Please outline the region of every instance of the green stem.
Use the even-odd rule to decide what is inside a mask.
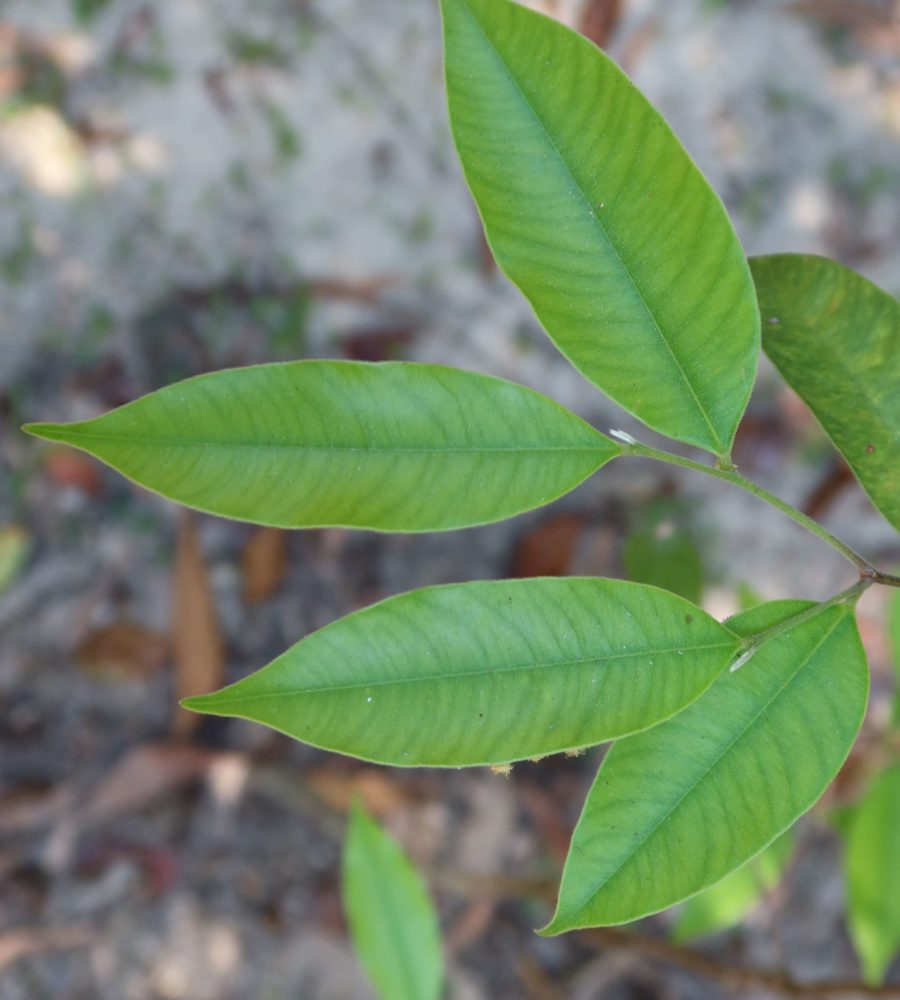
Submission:
[[[732,673],[746,663],[765,642],[789,630],[818,615],[829,608],[837,605],[850,603],[855,604],[858,599],[874,582],[870,577],[864,577],[850,587],[827,600],[819,603],[773,626],[747,638],[742,653],[730,668]]]
[[[628,443],[623,448],[624,454],[650,458],[673,465],[697,471],[730,483],[758,497],[785,514],[808,531],[819,537],[854,565],[862,577],[870,581],[890,586],[900,586],[900,578],[878,572],[867,560],[833,535],[813,519],[742,475],[733,468],[716,468],[638,443]]]

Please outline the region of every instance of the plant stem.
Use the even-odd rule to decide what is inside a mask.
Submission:
[[[773,626],[747,638],[742,653],[730,668],[733,673],[746,663],[765,642],[801,624],[833,606],[850,603],[855,604],[858,599],[874,582],[870,577],[863,577],[852,586],[823,602],[816,603],[811,607]]]
[[[623,454],[650,458],[673,465],[697,471],[730,483],[760,498],[824,541],[854,565],[862,577],[876,583],[892,586],[900,586],[900,578],[879,572],[863,557],[822,527],[818,522],[745,477],[734,469],[713,467],[638,443],[623,445]]]

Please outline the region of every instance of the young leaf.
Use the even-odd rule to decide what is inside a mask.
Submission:
[[[356,804],[352,810],[343,861],[343,897],[353,941],[358,957],[383,1000],[437,1000],[441,992],[443,969],[440,935],[437,917],[424,885],[400,847]]]
[[[736,926],[751,912],[765,894],[777,886],[791,857],[794,845],[792,832],[788,831],[776,840],[757,856],[712,886],[689,899],[683,906],[673,927],[673,938],[678,943],[684,943]]]
[[[861,802],[851,810],[846,835],[847,839],[845,860],[849,902],[848,920],[852,938],[861,962],[864,978],[867,983],[874,985],[882,981],[893,959],[900,951],[900,763],[895,763],[876,778]]]
[[[900,531],[900,303],[853,271],[833,261],[815,256],[785,254],[756,258],[751,263],[762,312],[765,350],[784,378],[812,410],[881,513]]]
[[[759,349],[759,318],[747,262],[722,205],[661,116],[602,52],[569,28],[506,0],[442,0],[450,119],[458,152],[498,264],[525,294],[556,346],[582,373],[616,401],[657,431],[723,455],[727,453],[752,386]]]
[[[764,643],[740,671],[724,674],[695,704],[655,729],[616,743],[603,762],[577,825],[564,871],[557,912],[544,933],[553,934],[581,927],[625,923],[667,907],[705,889],[760,852],[818,799],[845,760],[863,718],[868,694],[868,670],[851,607],[834,606]],[[740,635],[755,634],[810,606],[801,602],[775,602],[731,618],[727,625]]]
[[[551,501],[574,487],[620,452],[617,445],[555,402],[531,390],[499,379],[440,366],[406,363],[365,364],[356,362],[304,361],[236,369],[200,376],[155,392],[95,419],[69,425],[33,424],[25,427],[31,434],[80,447],[137,482],[177,502],[214,514],[279,527],[339,526],[413,532],[450,529],[502,519]]]
[[[378,762],[406,766],[455,766],[498,764],[595,744],[657,724],[697,698],[734,658],[740,642],[735,635],[688,601],[654,588],[615,580],[568,578],[467,583],[429,588],[400,595],[348,616],[308,636],[260,672],[216,693],[185,702],[190,709],[260,722],[313,745]]]

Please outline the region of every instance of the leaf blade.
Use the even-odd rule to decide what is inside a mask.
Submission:
[[[873,986],[882,982],[893,959],[900,950],[900,788],[900,763],[894,763],[876,777],[861,802],[851,809],[846,836],[845,866],[848,889],[848,921],[855,948],[860,958],[865,982]]]
[[[622,581],[581,578],[551,578],[448,585],[405,593],[353,614],[307,637],[263,670],[219,692],[186,702],[191,709],[258,721],[312,745],[369,760],[401,766],[468,766],[503,763],[590,745],[655,724],[700,695],[733,659],[740,642],[732,633],[689,602],[656,589]]]
[[[443,974],[443,960],[437,914],[423,882],[398,844],[374,822],[358,802],[352,809],[343,858],[343,897],[355,951],[383,1000],[436,1000],[440,996]]]
[[[764,349],[787,382],[809,406],[876,506],[891,524],[900,531],[900,364],[900,303],[866,279],[835,261],[810,255],[782,254],[750,260],[763,317]]]
[[[758,855],[714,885],[687,900],[683,906],[673,927],[673,941],[683,944],[735,926],[749,914],[765,895],[777,886],[789,862],[794,846],[792,832],[789,830]]]
[[[573,365],[617,402],[658,431],[721,455],[727,454],[752,386],[759,349],[759,318],[747,263],[724,209],[665,122],[610,60],[577,33],[507,0],[442,0],[451,124],[460,158],[498,264],[527,297],[552,340]]]
[[[337,526],[389,531],[447,530],[501,519],[545,503],[569,491],[621,451],[616,444],[546,396],[504,380],[429,364],[302,361],[215,372],[161,389],[95,419],[71,425],[26,425],[31,434],[80,447],[146,487],[182,504],[219,515],[284,528]]]
[[[846,758],[861,723],[868,695],[868,670],[851,609],[838,605],[767,641],[740,671],[723,675],[698,701],[659,727],[615,743],[602,764],[573,837],[554,918],[541,933],[554,934],[581,927],[629,922],[685,899],[716,882],[761,851],[815,802]],[[753,633],[782,620],[790,613],[789,602],[777,602],[729,620],[729,626],[741,634],[743,623],[752,622]],[[796,611],[809,606],[796,602]]]

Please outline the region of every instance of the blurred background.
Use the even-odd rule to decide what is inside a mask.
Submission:
[[[621,935],[534,937],[549,911],[537,888],[555,880],[599,753],[516,766],[511,774],[382,770],[303,747],[248,723],[194,718],[174,708],[179,693],[210,689],[254,670],[313,629],[372,601],[419,585],[505,576],[587,573],[654,581],[698,600],[720,618],[764,598],[828,596],[853,581],[846,563],[775,511],[721,483],[638,460],[616,462],[554,506],[500,525],[433,536],[379,536],[333,530],[286,534],[185,514],[76,453],[24,438],[22,421],[84,419],[186,375],[252,362],[309,357],[435,361],[512,378],[555,396],[601,428],[620,427],[653,444],[653,436],[598,394],[549,345],[521,296],[495,271],[455,158],[446,124],[437,0],[0,0],[0,996],[2,1000],[371,999],[348,945],[337,875],[346,813],[354,793],[399,839],[433,887],[445,932],[451,999],[719,998],[735,991],[725,971],[739,966],[802,978],[859,978],[843,919],[839,840],[826,814],[852,797],[885,722],[892,682],[883,593],[872,590],[859,607],[875,678],[866,732],[824,807],[801,824],[785,876],[740,926],[704,937],[695,946],[716,965],[703,971],[671,954],[663,962]],[[900,3],[879,0],[531,0],[602,44],[661,109],[726,202],[749,253],[800,250],[836,256],[896,294],[900,291]],[[818,518],[883,567],[898,566],[900,548],[806,410],[765,363],[735,450],[741,469]],[[639,934],[664,943],[681,918],[673,912],[642,922]],[[739,996],[768,995],[757,981],[738,984]]]

